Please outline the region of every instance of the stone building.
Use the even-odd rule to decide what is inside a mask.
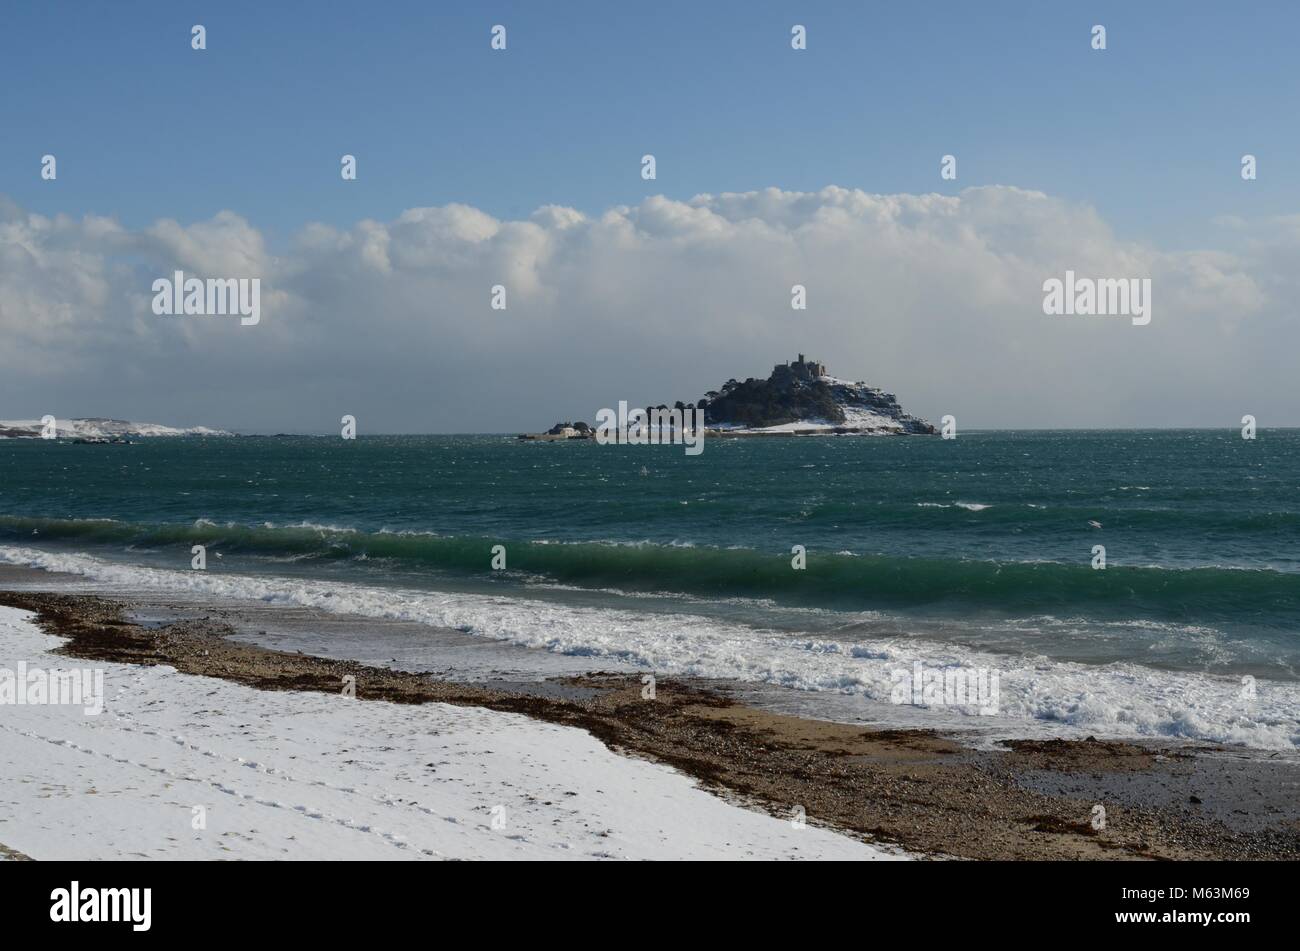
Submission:
[[[775,365],[771,379],[775,381],[790,379],[801,380],[810,382],[828,374],[825,364],[815,361],[805,361],[805,355],[800,353],[796,362]]]

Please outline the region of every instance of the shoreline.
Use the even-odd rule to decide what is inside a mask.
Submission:
[[[973,750],[933,731],[873,729],[785,715],[743,704],[703,681],[660,678],[655,699],[643,699],[638,674],[590,672],[507,689],[261,647],[232,637],[238,630],[210,616],[147,627],[125,619],[131,604],[93,595],[0,591],[0,604],[34,612],[43,631],[69,639],[54,652],[83,660],[173,667],[182,674],[219,678],[263,690],[339,694],[345,676],[355,677],[357,699],[410,704],[441,703],[519,714],[550,724],[579,728],[617,753],[670,766],[726,801],[788,820],[795,806],[804,808],[809,824],[923,856],[975,859],[1292,859],[1300,857],[1300,805],[1293,796],[1296,766],[1219,745],[1083,740],[1009,740],[995,750]],[[1093,807],[1100,803],[1106,810],[1105,829],[1092,828]]]
[[[132,619],[153,623],[208,613],[231,622],[241,638],[278,650],[299,651],[467,681],[529,680],[601,670],[703,678],[749,704],[800,717],[899,729],[933,729],[990,746],[1008,739],[1098,739],[1213,744],[1276,752],[1300,762],[1296,730],[1300,685],[1259,669],[1258,698],[1245,698],[1239,678],[1221,671],[1197,670],[1194,664],[1218,662],[1200,629],[1181,624],[1123,625],[1131,644],[1109,643],[1110,625],[1046,616],[987,624],[975,608],[945,620],[889,611],[852,618],[837,610],[671,594],[665,598],[587,585],[531,584],[525,572],[516,579],[464,575],[431,584],[407,569],[396,575],[352,568],[374,541],[376,554],[412,547],[408,540],[359,535],[359,556],[297,571],[295,557],[225,558],[218,573],[184,570],[181,552],[163,559],[148,553],[152,537],[131,529],[116,536],[125,553],[58,543],[40,548],[0,546],[0,588],[119,596],[141,607]],[[893,682],[919,661],[927,668],[960,667],[999,672],[1002,710],[989,717],[947,704],[894,703]],[[580,574],[610,554],[627,572],[645,570],[643,552],[602,546],[570,554],[562,546],[537,550],[542,578],[549,558],[578,563]],[[313,553],[353,547],[354,531],[327,526],[286,526],[292,552],[305,535]],[[845,558],[830,567],[851,570],[838,584],[869,583],[872,576],[898,567],[881,560]],[[207,524],[180,531],[180,537],[222,546],[223,528]],[[981,583],[1007,584],[1006,566],[980,565]],[[676,577],[696,553],[663,549]],[[936,584],[933,573],[920,570],[890,583]],[[1158,597],[1169,577],[1134,577]],[[1014,568],[1025,585],[1039,584],[1034,568]],[[768,578],[784,585],[786,572],[776,569]],[[138,540],[144,557],[129,554]]]

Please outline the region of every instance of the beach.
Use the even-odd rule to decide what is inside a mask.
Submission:
[[[243,687],[238,664],[219,664],[217,677],[177,673],[160,654],[147,667],[105,662],[114,651],[73,639],[64,653],[90,652],[106,669],[112,697],[100,717],[88,718],[78,708],[10,707],[4,719],[1,839],[9,849],[36,859],[684,859],[714,857],[758,859],[878,859],[892,854],[814,827],[806,829],[711,797],[668,767],[611,753],[588,733],[464,703],[361,702],[311,688],[309,675],[290,692]],[[0,608],[0,634],[6,657],[20,650],[34,662],[70,664],[70,657],[46,657],[53,638],[29,623],[25,612]],[[272,662],[251,664],[282,686],[300,676]]]
[[[74,707],[6,709],[1,843],[32,858],[588,858],[1079,859],[1296,858],[1300,853],[1295,763],[1274,755],[1205,744],[1101,741],[1012,741],[980,750],[936,731],[879,729],[785,715],[743,703],[707,680],[661,678],[649,700],[639,676],[595,671],[529,683],[468,682],[256,646],[218,616],[190,605],[187,618],[170,623],[133,624],[130,604],[105,597],[21,591],[0,592],[5,654],[49,667],[91,665],[105,670],[106,710],[93,718]],[[195,806],[205,810],[207,828],[192,829]],[[351,677],[356,698],[342,695]]]

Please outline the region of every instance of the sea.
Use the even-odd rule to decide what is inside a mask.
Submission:
[[[963,432],[957,437],[710,438],[699,456],[675,446],[611,446],[584,440],[539,442],[498,435],[315,437],[145,438],[123,446],[22,439],[0,440],[0,563],[71,574],[102,592],[142,592],[313,610],[350,618],[401,621],[409,638],[446,631],[511,649],[516,657],[567,657],[575,666],[716,679],[807,715],[980,731],[993,735],[1163,737],[1294,752],[1300,742],[1300,430],[1260,430],[1252,441],[1227,430]],[[919,688],[956,671],[994,678],[996,701]]]

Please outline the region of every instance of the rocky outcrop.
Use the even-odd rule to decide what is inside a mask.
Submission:
[[[935,429],[928,421],[906,414],[894,395],[860,381],[856,382],[831,377],[823,363],[806,360],[801,354],[795,362],[777,365],[768,379],[729,380],[720,390],[709,393],[696,404],[705,410],[705,420],[709,428],[738,433],[748,432],[813,434],[824,433],[893,434],[935,434]]]
[[[583,421],[573,422],[557,422],[557,423],[544,433],[526,433],[517,435],[519,439],[551,441],[571,439],[589,439],[594,437],[594,430],[589,424]]]

